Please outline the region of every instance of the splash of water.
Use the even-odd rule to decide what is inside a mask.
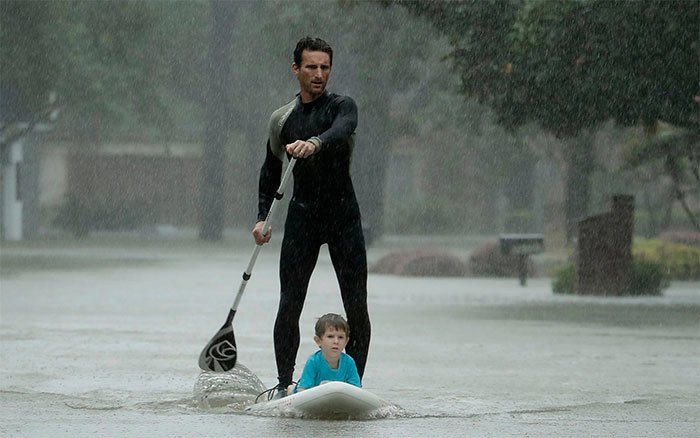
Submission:
[[[257,395],[266,389],[260,379],[244,365],[237,363],[233,369],[224,373],[205,371],[201,372],[194,385],[194,400],[197,407],[201,409],[211,410],[240,411],[253,404]]]

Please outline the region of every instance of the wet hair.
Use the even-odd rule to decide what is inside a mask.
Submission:
[[[317,337],[322,337],[328,328],[331,327],[339,331],[344,331],[347,337],[349,334],[349,325],[345,319],[341,315],[329,313],[320,317],[317,321],[315,325],[315,333]]]
[[[299,40],[293,53],[293,60],[296,65],[300,67],[302,60],[302,53],[304,50],[311,51],[319,51],[327,53],[330,58],[330,63],[332,66],[333,56],[333,51],[330,45],[325,41],[319,38],[312,38],[307,36]]]

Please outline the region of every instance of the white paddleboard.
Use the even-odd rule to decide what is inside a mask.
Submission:
[[[282,411],[282,412],[295,411],[306,415],[323,417],[337,415],[360,416],[365,415],[379,408],[390,405],[388,402],[368,391],[343,382],[331,381],[280,399],[256,404],[247,408],[247,411],[260,413]]]

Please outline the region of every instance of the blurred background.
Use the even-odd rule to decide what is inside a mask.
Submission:
[[[335,50],[329,90],[354,97],[360,116],[352,171],[369,244],[390,235],[490,235],[507,232],[544,233],[547,248],[570,248],[575,239],[577,220],[605,209],[614,193],[635,196],[635,236],[650,238],[676,232],[697,240],[700,210],[700,68],[700,7],[697,1],[418,1],[1,1],[0,132],[2,171],[2,240],[11,241],[60,236],[82,237],[106,230],[137,230],[156,234],[186,232],[208,241],[221,241],[225,229],[251,229],[256,216],[258,172],[264,158],[268,114],[293,98],[299,86],[290,69],[295,41],[306,35],[323,37]]]

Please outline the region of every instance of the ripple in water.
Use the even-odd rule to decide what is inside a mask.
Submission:
[[[233,369],[227,372],[217,373],[206,371],[201,372],[194,385],[194,400],[197,407],[201,409],[230,411],[231,410],[241,411],[255,402],[255,398],[266,389],[264,385],[257,376],[246,367],[238,362]]]

